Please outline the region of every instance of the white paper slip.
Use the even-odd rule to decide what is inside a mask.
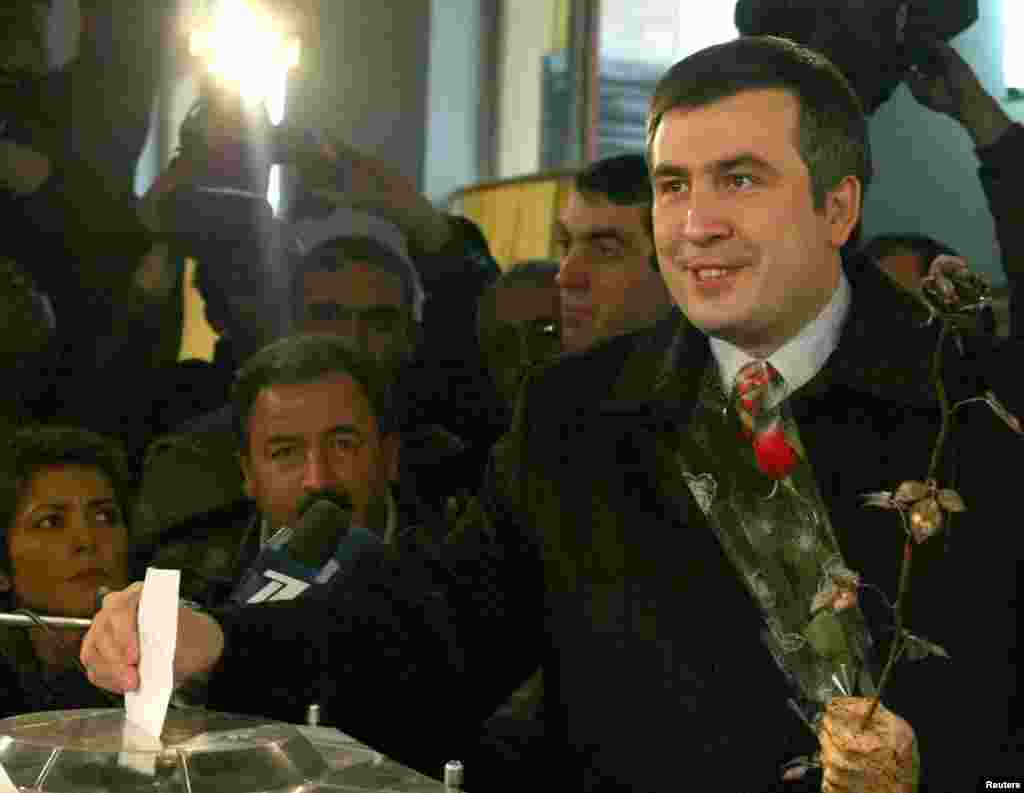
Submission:
[[[19,793],[17,788],[7,773],[2,764],[0,764],[0,793]]]
[[[173,662],[176,644],[179,602],[180,571],[148,568],[138,611],[138,623],[140,650],[139,676],[140,684],[136,692],[126,692],[125,697],[127,719],[159,740],[161,734],[173,687]]]

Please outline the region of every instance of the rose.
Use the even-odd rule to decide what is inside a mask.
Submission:
[[[800,458],[798,453],[787,437],[781,424],[776,424],[769,428],[755,433],[753,439],[753,447],[758,466],[763,473],[772,478],[777,480],[786,479],[799,462]]]

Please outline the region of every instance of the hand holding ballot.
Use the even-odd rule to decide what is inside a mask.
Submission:
[[[140,644],[138,622],[139,605],[144,585],[138,582],[125,589],[108,594],[103,600],[102,608],[94,617],[92,626],[83,641],[80,657],[92,684],[116,693],[138,690],[139,684]],[[174,686],[193,680],[210,672],[223,653],[224,637],[218,624],[211,616],[180,606],[178,615],[177,636],[173,668]]]

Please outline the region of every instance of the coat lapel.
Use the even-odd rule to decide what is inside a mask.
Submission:
[[[686,531],[703,530],[703,515],[683,477],[678,458],[680,430],[691,418],[705,368],[710,360],[709,348],[704,337],[676,311],[673,323],[643,340],[628,356],[612,391],[612,398],[601,405],[602,422],[617,427],[613,432],[619,437],[619,461],[630,470],[643,473],[644,497],[651,500],[650,509],[661,515],[677,529],[683,527]],[[640,495],[634,487],[627,495],[635,498]]]

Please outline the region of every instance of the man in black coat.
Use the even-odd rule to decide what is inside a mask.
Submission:
[[[994,389],[1019,416],[1015,374],[994,349],[962,354],[943,332],[910,320],[912,301],[865,262],[843,262],[840,252],[855,227],[870,169],[863,116],[849,87],[823,58],[782,40],[742,39],[702,51],[676,65],[660,83],[652,103],[649,156],[655,197],[653,219],[660,269],[681,311],[647,332],[617,338],[537,372],[526,381],[511,433],[498,445],[487,485],[438,560],[413,552],[364,558],[342,594],[306,605],[285,604],[206,616],[182,613],[176,671],[180,678],[210,673],[210,705],[227,710],[247,706],[247,686],[236,673],[254,653],[280,669],[296,663],[330,671],[329,707],[344,708],[343,729],[405,763],[434,769],[538,662],[544,667],[552,754],[542,762],[549,787],[589,791],[678,789],[699,780],[733,791],[798,790],[780,780],[787,760],[814,752],[816,730],[828,749],[842,724],[828,708],[834,696],[864,713],[895,630],[893,610],[902,559],[910,547],[914,561],[903,603],[905,629],[947,651],[896,671],[882,699],[917,732],[922,791],[967,791],[981,778],[1017,773],[1016,606],[1019,542],[1005,518],[1017,474],[1002,461],[1020,455],[1020,439],[982,398]],[[873,754],[824,752],[822,789],[914,790],[917,786],[907,726],[884,710],[891,733]],[[136,587],[108,597],[82,652],[94,682],[119,691],[137,686]],[[896,493],[901,482],[933,478],[937,489],[956,491],[968,507],[945,532],[921,544],[907,538],[937,527],[938,519],[910,508],[905,531],[897,510],[865,509],[865,493]],[[755,415],[746,439],[730,383],[751,359],[789,385],[778,423],[766,428]],[[288,702],[314,693],[309,682],[281,677],[260,702],[261,713],[286,717]],[[467,784],[484,790],[515,789],[515,768],[490,777],[469,755]],[[959,407],[939,454],[933,454],[946,400]],[[932,381],[933,351],[942,346],[942,389]],[[388,681],[385,702],[367,680]],[[775,449],[755,444],[777,429]]]

